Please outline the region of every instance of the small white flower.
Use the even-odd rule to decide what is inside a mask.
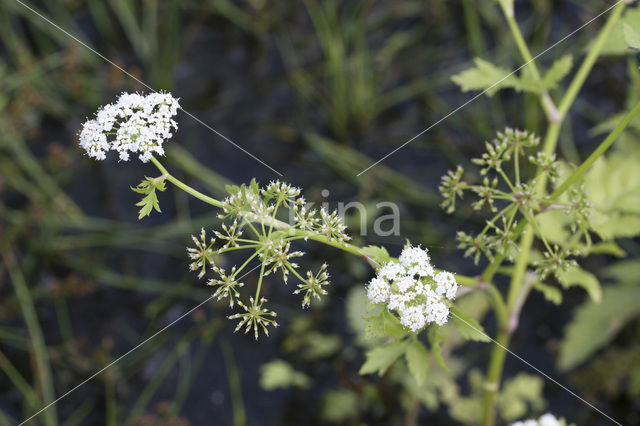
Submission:
[[[548,413],[541,416],[538,420],[530,419],[515,422],[510,426],[560,426],[563,424],[553,415]]]
[[[404,249],[401,254],[399,258],[400,262],[407,268],[416,265],[422,265],[430,263],[430,259],[427,248],[423,249],[419,247],[415,247],[409,246]]]
[[[389,298],[390,292],[390,287],[387,282],[383,279],[375,277],[370,282],[367,288],[367,295],[370,301],[375,304],[380,303],[387,302]]]
[[[382,267],[378,273],[378,277],[384,278],[390,281],[395,280],[398,276],[406,274],[406,269],[399,263],[391,261],[387,263]]]
[[[414,306],[412,307],[408,307],[402,311],[400,318],[401,324],[415,332],[419,330],[424,327],[426,323],[426,319],[423,312],[422,308],[418,306]]]
[[[409,290],[414,288],[417,283],[416,280],[414,280],[412,276],[404,276],[397,278],[395,281],[396,286],[397,284],[398,291],[404,294],[408,292]]]
[[[436,302],[438,303],[432,304],[427,306],[427,318],[431,323],[431,321],[441,326],[445,324],[448,320],[449,312],[449,308],[445,304],[441,302]]]
[[[546,413],[540,417],[538,421],[539,425],[540,426],[560,426],[561,424],[559,420],[556,417],[549,413]]]
[[[444,295],[447,299],[454,300],[457,293],[458,285],[454,275],[450,272],[442,271],[437,274],[434,278],[437,285],[435,290],[437,294]]]
[[[135,93],[123,93],[114,104],[105,105],[96,112],[95,118],[84,123],[79,136],[80,146],[86,151],[89,156],[98,160],[104,160],[108,151],[118,151],[120,161],[128,161],[130,153],[137,153],[141,161],[146,162],[150,160],[153,154],[164,155],[163,142],[172,137],[172,130],[177,130],[177,123],[171,118],[176,114],[179,107],[178,100],[168,93],[157,92],[145,96]]]

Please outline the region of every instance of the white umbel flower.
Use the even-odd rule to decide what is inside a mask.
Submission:
[[[562,426],[566,424],[566,421],[557,419],[554,415],[548,413],[543,415],[537,420],[533,419],[529,419],[515,422],[510,426]]]
[[[106,105],[97,111],[94,119],[85,122],[79,136],[81,146],[89,156],[98,160],[104,160],[108,151],[118,151],[120,161],[127,161],[132,153],[136,153],[142,162],[148,162],[154,154],[164,155],[163,143],[173,135],[173,131],[177,130],[177,123],[171,118],[177,114],[179,106],[178,100],[168,93],[156,92],[145,96],[137,93],[123,93],[115,103]]]
[[[403,249],[398,261],[393,260],[383,265],[378,271],[377,277],[373,278],[366,289],[369,300],[373,303],[385,303],[388,310],[396,312],[400,319],[401,324],[416,333],[431,322],[443,326],[449,319],[449,309],[447,300],[453,300],[457,294],[458,285],[453,274],[443,271],[436,274],[435,270],[431,264],[427,249],[409,246]]]
[[[371,280],[367,288],[367,294],[369,299],[373,303],[380,303],[387,302],[389,298],[390,292],[390,287],[386,281],[380,278],[375,277]]]
[[[413,306],[407,308],[403,310],[400,317],[400,321],[402,325],[408,328],[412,331],[415,332],[419,330],[425,326],[426,320],[424,315],[423,310],[420,306]]]
[[[539,426],[561,426],[561,422],[553,415],[549,413],[542,415],[538,420]]]
[[[442,271],[437,274],[434,278],[437,285],[435,292],[441,295],[444,295],[451,300],[455,299],[457,293],[458,285],[454,275],[450,272]]]

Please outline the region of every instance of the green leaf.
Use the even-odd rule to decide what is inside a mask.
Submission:
[[[163,191],[167,188],[163,177],[153,178],[146,177],[137,187],[130,188],[135,192],[147,195],[139,202],[135,205],[140,207],[138,219],[140,220],[144,217],[149,215],[154,208],[157,212],[161,212],[158,199],[156,194],[156,190]]]
[[[384,311],[387,309],[382,309],[374,315],[362,317],[366,322],[365,331],[365,335],[366,339],[372,339],[381,337],[385,336],[384,323],[384,318],[385,316]]]
[[[602,50],[602,55],[622,55],[635,53],[636,52],[628,47],[630,46],[624,28],[628,26],[633,29],[640,28],[640,9],[627,7],[623,19],[618,21],[611,32],[610,36],[606,41]],[[585,50],[589,50],[592,44],[589,44]]]
[[[625,22],[623,25],[623,32],[625,41],[628,47],[634,50],[640,49],[640,35],[632,26]]]
[[[640,167],[640,149],[635,145],[626,150],[619,150],[597,160],[585,177],[585,189],[594,211],[590,220],[591,225],[603,239],[612,239],[616,237],[632,237],[640,234],[640,174],[636,172]]]
[[[559,306],[562,302],[562,292],[556,287],[549,285],[543,283],[539,281],[533,283],[533,288],[539,291],[544,295],[545,299]]]
[[[514,377],[505,381],[504,385],[497,398],[497,407],[503,420],[509,423],[519,418],[523,418],[528,412],[537,412],[543,409],[545,405],[545,401],[543,395],[544,380],[542,378],[524,373],[519,373]]]
[[[427,378],[428,368],[428,352],[424,345],[417,340],[413,340],[407,345],[405,356],[408,368],[409,371],[419,386],[422,386],[425,382]]]
[[[355,424],[353,420],[357,418],[359,413],[359,397],[355,392],[348,390],[340,389],[342,390],[333,390],[329,391],[324,395],[322,407],[322,419],[326,422],[338,424]]]
[[[376,265],[382,265],[388,262],[392,258],[384,247],[382,247],[373,245],[369,245],[360,249],[360,254],[373,260]]]
[[[590,245],[585,245],[578,248],[585,257],[591,254],[605,254],[617,257],[624,257],[628,254],[614,241],[613,240],[609,241],[605,241]]]
[[[452,81],[460,86],[463,92],[477,90],[487,90],[486,95],[491,96],[501,89],[508,88],[520,89],[520,80],[507,69],[498,67],[487,61],[480,58],[474,58],[475,66],[451,77]]]
[[[557,273],[558,280],[565,289],[574,286],[579,286],[584,288],[595,303],[599,302],[602,297],[602,290],[598,279],[591,273],[580,268],[581,267],[574,266],[567,270]]]
[[[476,320],[462,311],[455,305],[451,303],[450,308],[454,324],[464,339],[476,341],[487,342],[491,340],[482,327]]]
[[[448,372],[449,370],[446,365],[442,356],[441,349],[441,343],[443,338],[440,326],[431,325],[428,330],[428,337],[431,348],[432,355],[440,367],[444,370]]]
[[[640,286],[624,286],[606,287],[603,292],[602,300],[599,304],[588,302],[577,308],[573,321],[566,327],[565,336],[560,345],[558,364],[559,368],[566,371],[575,367],[580,364],[613,339],[625,324],[640,313]]]
[[[282,360],[276,360],[263,364],[260,368],[261,375],[260,380],[260,386],[265,390],[270,391],[279,388],[288,388],[293,387],[308,388],[310,384],[310,378],[303,373],[297,371],[288,363]]]
[[[397,342],[384,346],[376,347],[366,353],[366,361],[360,369],[358,374],[362,375],[376,373],[378,373],[381,377],[393,363],[404,353],[406,346],[405,342]]]
[[[633,285],[637,286],[640,285],[640,281],[635,277],[640,277],[640,260],[629,260],[618,262],[608,267],[605,271],[605,276],[613,279],[623,284]]]
[[[541,84],[542,91],[547,91],[552,89],[556,87],[559,82],[565,77],[566,77],[571,70],[573,63],[573,59],[571,55],[566,55],[561,58],[555,61],[554,62],[551,67],[546,73],[543,78]]]
[[[408,334],[407,329],[401,324],[399,319],[385,308],[383,312],[384,312],[384,331],[387,336],[390,336],[398,340],[402,338]]]

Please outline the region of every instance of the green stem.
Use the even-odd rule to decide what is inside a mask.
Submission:
[[[185,184],[170,174],[168,172],[156,158],[152,157],[151,160],[161,172],[165,177],[165,178],[178,187],[193,196],[207,203],[217,207],[222,207],[222,202],[205,195],[198,191]]]
[[[507,300],[508,321],[499,325],[499,331],[496,340],[500,344],[496,344],[493,348],[487,373],[483,409],[483,426],[492,426],[495,422],[495,400],[499,389],[506,353],[511,334],[514,330],[511,324],[517,324],[517,319],[510,316],[518,314],[513,311],[517,303],[524,304],[526,296],[520,297],[521,289],[524,279],[535,234],[532,225],[527,223],[526,218],[514,232],[524,232],[520,244],[521,249],[511,279]],[[560,104],[558,111],[559,119],[551,122],[546,135],[543,150],[548,155],[553,153],[556,149],[562,123],[589,74],[614,26],[619,19],[625,7],[623,1],[611,14],[572,81]],[[551,200],[557,198],[581,178],[589,167],[608,149],[633,118],[640,110],[640,102],[625,117],[582,165],[559,187],[552,193]],[[483,272],[483,279],[490,281],[504,259],[500,256]],[[544,193],[547,183],[547,175],[539,172],[536,187],[537,193]]]
[[[506,1],[500,1],[501,8],[513,36],[515,42],[522,58],[529,69],[534,80],[539,84],[542,80],[542,76],[526,43],[513,13],[513,9],[508,7]],[[556,106],[547,91],[540,92],[540,100],[541,106],[545,113],[550,123],[558,122],[561,119]]]

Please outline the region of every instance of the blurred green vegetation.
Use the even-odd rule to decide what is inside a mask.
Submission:
[[[490,0],[437,1],[399,0],[272,2],[265,0],[86,0],[45,0],[27,4],[153,88],[172,90],[184,107],[305,188],[310,201],[323,202],[319,189],[331,188],[331,201],[358,199],[373,209],[376,202],[389,199],[402,206],[402,235],[395,238],[356,237],[397,251],[407,238],[427,245],[448,269],[472,270],[456,250],[453,235],[462,226],[475,226],[468,210],[448,218],[438,207],[437,183],[444,171],[481,151],[482,142],[506,125],[539,131],[544,120],[533,94],[517,97],[508,91],[473,103],[359,178],[355,175],[469,99],[451,81],[451,76],[469,68],[477,56],[510,69],[519,66],[518,54],[495,4]],[[78,151],[75,136],[83,119],[120,92],[145,88],[16,1],[0,0],[0,378],[0,425],[15,424],[56,399],[209,296],[204,284],[188,274],[184,248],[189,234],[218,223],[217,214],[170,190],[160,195],[163,212],[137,223],[133,185],[152,170],[135,163],[93,163]],[[429,366],[427,382],[417,385],[400,363],[378,380],[357,375],[368,341],[357,324],[364,308],[362,286],[371,273],[362,262],[319,249],[318,258],[330,261],[334,283],[327,303],[304,313],[287,289],[273,288],[285,325],[275,336],[256,342],[234,333],[224,305],[211,302],[155,338],[46,411],[30,424],[116,424],[163,425],[208,424],[214,418],[222,424],[300,423],[387,424],[455,421],[466,424],[474,420],[479,364],[489,349],[473,345],[474,352],[459,351],[462,339],[452,331],[443,350],[451,373]],[[169,144],[166,164],[172,172],[215,196],[223,197],[225,184],[273,175],[183,114],[176,140]],[[624,108],[630,80],[637,96],[640,85],[635,56],[604,60],[577,103],[575,115],[562,132],[561,153],[576,162],[601,128],[590,129]],[[636,311],[605,341],[614,342],[582,372],[571,373],[580,392],[588,392],[609,414],[626,413],[638,394],[640,375],[627,382],[622,371],[609,375],[608,365],[638,365]],[[518,17],[534,52],[539,52],[606,7],[602,0],[556,2],[541,0],[519,3]],[[547,349],[556,352],[568,314],[552,315],[540,297],[515,351],[530,354],[532,362],[550,365]],[[515,419],[541,407],[542,385],[514,364],[507,369],[509,390],[501,394],[504,419]],[[551,406],[582,424],[597,424],[587,409],[552,392],[544,395]],[[539,60],[547,67],[568,52],[579,58],[590,36],[588,31],[580,33]],[[482,298],[463,301],[476,319],[483,318],[487,308]],[[637,241],[627,239],[622,246],[631,256],[640,253]],[[583,295],[568,293],[569,307],[581,304]],[[595,308],[583,307],[578,315],[587,315]]]

